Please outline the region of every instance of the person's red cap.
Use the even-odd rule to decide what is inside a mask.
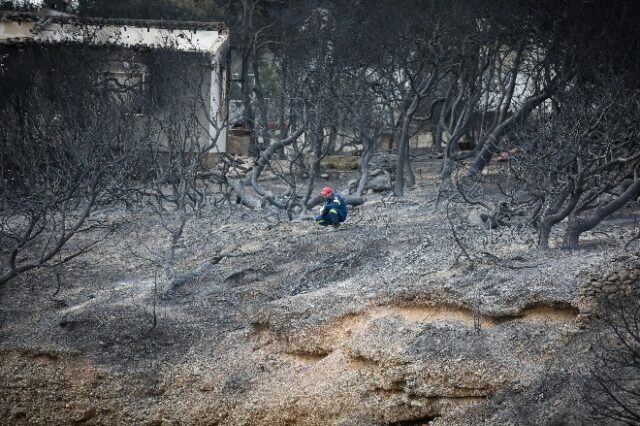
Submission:
[[[333,189],[331,187],[327,186],[328,187],[324,187],[321,191],[321,194],[325,197],[329,196],[332,192],[333,194]]]

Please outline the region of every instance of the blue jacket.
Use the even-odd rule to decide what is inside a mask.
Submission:
[[[320,215],[315,218],[318,223],[323,224],[343,222],[345,221],[348,215],[348,207],[343,197],[338,192],[333,192],[330,198],[327,199]]]

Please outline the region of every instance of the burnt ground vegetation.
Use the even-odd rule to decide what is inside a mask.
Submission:
[[[148,210],[138,210],[106,243],[56,269],[45,268],[27,273],[3,286],[1,340],[3,363],[2,408],[7,425],[23,420],[31,424],[63,423],[72,419],[95,423],[282,424],[451,424],[583,424],[594,419],[588,397],[611,404],[588,379],[602,361],[591,352],[604,350],[599,335],[599,294],[620,294],[637,285],[637,247],[623,244],[635,232],[634,217],[614,218],[586,236],[585,247],[577,251],[536,250],[535,239],[527,230],[513,229],[486,232],[477,211],[463,204],[453,207],[439,205],[431,182],[434,159],[417,163],[425,179],[403,199],[372,193],[338,232],[317,227],[310,221],[279,221],[242,208],[208,208],[188,223],[176,258],[178,281],[169,282],[143,254],[142,247],[152,253],[167,245],[168,235]],[[338,174],[329,181],[338,188],[345,185],[349,174]],[[126,212],[118,210],[103,213],[115,220]],[[561,244],[560,232],[551,241]]]

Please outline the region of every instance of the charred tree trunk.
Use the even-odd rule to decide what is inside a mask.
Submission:
[[[571,217],[563,239],[563,247],[572,250],[578,248],[579,240],[581,234],[594,228],[603,220],[610,215],[621,208],[630,201],[640,196],[640,178],[636,177],[635,181],[628,186],[624,192],[611,201],[600,208],[593,211],[590,215],[585,218],[578,218],[578,212],[573,213]]]
[[[549,250],[549,241],[552,228],[552,224],[547,221],[542,221],[539,227],[538,234],[538,248],[545,250]]]
[[[563,248],[570,250],[578,249],[579,245],[579,238],[581,234],[585,231],[582,227],[579,221],[573,222],[570,221],[563,238]]]
[[[361,164],[361,174],[359,182],[355,194],[357,197],[361,197],[366,187],[367,182],[369,177],[369,163],[374,151],[375,143],[369,142],[368,146],[366,147],[362,157]]]
[[[258,140],[255,125],[255,115],[251,103],[252,85],[249,80],[249,54],[244,54],[242,58],[241,69],[241,87],[243,107],[243,125],[249,132],[250,139],[249,154],[253,156],[259,156],[259,151]]]
[[[567,185],[564,190],[553,199],[550,204],[545,210],[542,217],[538,234],[538,247],[544,250],[548,249],[550,236],[553,226],[565,219],[574,209],[580,197],[580,193],[576,188],[575,182],[571,181]]]
[[[329,139],[328,146],[327,150],[328,154],[332,155],[335,154],[336,150],[336,146],[338,131],[336,126],[332,124],[329,128]]]
[[[407,140],[405,144],[405,148],[406,152],[405,154],[406,158],[406,172],[407,184],[411,187],[415,186],[416,182],[415,175],[412,168],[411,161],[411,154],[410,139],[408,133],[406,137]]]
[[[394,185],[394,194],[397,196],[404,196],[404,191],[405,169],[408,165],[409,158],[408,157],[408,136],[410,120],[407,113],[405,113],[402,122],[400,133],[397,144],[398,154],[396,173],[396,177]]]
[[[432,136],[433,144],[433,148],[436,152],[441,153],[443,152],[443,148],[442,144],[443,140],[443,129],[439,121],[438,122],[433,132],[433,138]]]
[[[270,142],[270,131],[268,127],[268,105],[267,105],[264,97],[264,93],[260,76],[260,72],[258,60],[254,55],[252,63],[252,67],[254,74],[254,92],[256,96],[260,119],[257,127],[259,128],[259,133],[262,137],[264,146],[269,146]]]
[[[517,112],[497,126],[486,138],[481,144],[482,147],[478,153],[469,171],[469,177],[476,177],[480,175],[482,171],[487,165],[498,148],[498,144],[503,135],[517,123],[519,123],[526,119],[533,110],[544,102],[551,95],[551,89],[548,89],[537,95],[528,98]]]

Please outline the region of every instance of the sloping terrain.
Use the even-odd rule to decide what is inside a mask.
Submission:
[[[0,290],[0,424],[295,425],[388,425],[527,424],[545,424],[561,418],[568,424],[582,424],[580,398],[573,390],[586,351],[589,329],[589,298],[583,290],[593,275],[623,268],[630,255],[613,238],[597,233],[585,235],[585,249],[575,252],[534,250],[526,232],[487,236],[480,228],[467,230],[463,239],[475,262],[468,262],[454,238],[444,208],[435,204],[427,181],[404,199],[395,201],[371,194],[339,231],[315,227],[311,222],[277,222],[260,212],[211,210],[189,222],[177,268],[186,277],[168,288],[143,253],[160,251],[167,241],[152,215],[141,211],[119,234],[93,252],[75,260],[60,272],[62,288],[56,293],[55,271],[43,270],[20,277]],[[632,227],[611,225],[608,235],[632,232]]]

